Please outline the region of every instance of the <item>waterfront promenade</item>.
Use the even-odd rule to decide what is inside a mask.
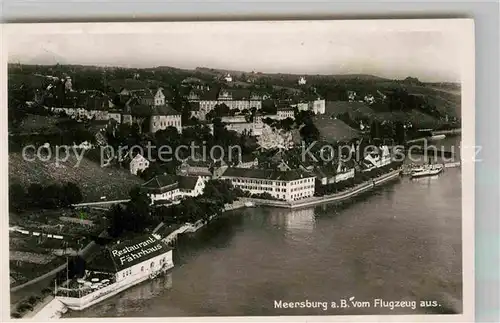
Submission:
[[[275,200],[270,200],[251,198],[243,198],[244,201],[252,202],[257,206],[269,206],[282,208],[297,209],[327,203],[341,202],[371,190],[387,182],[398,179],[401,173],[401,169],[398,169],[382,175],[378,177],[355,186],[348,190],[329,195],[318,197],[312,197],[291,202]]]

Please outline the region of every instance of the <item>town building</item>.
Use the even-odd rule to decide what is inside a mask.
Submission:
[[[138,284],[148,279],[154,278],[158,275],[166,272],[174,266],[173,261],[172,249],[156,235],[146,235],[115,244],[109,247],[102,247],[90,261],[86,263],[83,277],[71,280],[63,286],[56,287],[55,298],[69,308],[73,310],[81,310],[100,302],[130,287]]]
[[[210,90],[210,86],[205,82],[200,79],[193,77],[188,77],[181,82],[181,86],[185,87],[189,87],[192,89],[200,90],[204,91],[208,91]]]
[[[364,98],[364,102],[365,102],[370,105],[374,103],[375,103],[375,99],[373,95],[371,94],[366,94]]]
[[[181,176],[199,176],[206,181],[212,179],[218,179],[224,172],[228,166],[224,161],[214,161],[208,158],[204,158],[201,156],[197,156],[188,158],[182,162],[178,169],[177,174]]]
[[[203,91],[193,90],[188,94],[187,99],[192,105],[192,110],[191,115],[201,120],[205,120],[207,114],[220,104],[224,104],[232,110],[249,110],[252,108],[259,110],[262,108],[262,104],[263,96],[256,93],[252,93],[248,90],[244,89],[219,89],[213,88],[208,91]]]
[[[306,77],[300,77],[298,81],[298,84],[301,85],[305,85],[307,82],[305,78]]]
[[[392,157],[388,146],[384,145],[379,147],[366,155],[362,163],[364,172],[368,171],[388,165],[392,162]]]
[[[314,170],[316,177],[321,184],[322,185],[329,185],[345,181],[351,179],[355,177],[355,162],[351,160],[344,163],[341,159],[336,162],[325,166],[319,167],[315,167]]]
[[[258,160],[255,156],[251,155],[242,155],[236,166],[238,168],[254,168],[258,167]]]
[[[171,202],[187,197],[194,197],[203,194],[205,183],[204,179],[200,176],[188,176],[166,175],[159,175],[154,177],[154,178],[143,184],[142,188],[147,193],[151,200],[152,204],[159,204]]]
[[[148,168],[150,164],[150,162],[140,154],[137,154],[130,162],[129,168],[131,174],[136,175],[140,172],[141,172]]]
[[[288,201],[292,201],[314,196],[315,186],[315,176],[304,172],[300,170],[292,170],[286,171],[263,169],[254,169],[229,167],[220,178],[230,180],[233,186],[237,187],[252,194],[258,194],[267,193],[277,199]]]
[[[294,104],[290,106],[295,108],[295,107],[300,111],[311,111],[315,114],[325,114],[326,105],[326,101],[323,99],[318,98],[317,100],[306,102],[301,102]]]
[[[280,120],[286,119],[289,118],[294,119],[295,117],[293,108],[289,107],[278,107],[277,112],[277,119]]]
[[[309,103],[310,107],[308,108],[315,113],[313,114],[325,114],[325,109],[326,103],[324,99],[319,99],[319,98]]]
[[[356,101],[357,93],[355,91],[349,90],[347,91],[347,95],[349,102],[353,102]]]
[[[232,82],[233,80],[230,74],[228,73],[224,78],[225,81],[228,82]]]

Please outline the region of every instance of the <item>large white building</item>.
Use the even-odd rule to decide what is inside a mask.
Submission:
[[[300,170],[291,170],[287,171],[258,169],[240,168],[229,167],[220,178],[230,180],[233,186],[237,187],[252,194],[268,193],[275,198],[287,201],[292,201],[314,196],[315,188],[315,176],[304,172]]]
[[[214,109],[218,104],[224,104],[232,110],[249,110],[252,108],[259,110],[262,108],[262,104],[263,96],[254,93],[253,95],[250,91],[242,89],[224,89],[220,90],[212,89],[209,91],[191,91],[187,98],[189,102],[196,104],[196,107],[192,113],[192,115],[201,120],[205,120],[206,114]]]
[[[300,111],[311,111],[315,114],[325,114],[326,106],[326,101],[323,99],[318,99],[308,102],[301,102],[290,106],[295,107]]]
[[[142,186],[150,198],[153,204],[163,203],[167,203],[186,197],[194,197],[203,194],[205,183],[204,179],[200,176],[185,176],[163,175],[159,175],[145,183]]]
[[[82,310],[137,284],[167,271],[174,266],[173,261],[172,249],[163,241],[153,235],[146,235],[101,249],[86,265],[84,277],[70,280],[68,284],[63,287],[56,287],[55,298],[72,310]]]

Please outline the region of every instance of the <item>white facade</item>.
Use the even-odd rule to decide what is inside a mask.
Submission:
[[[311,111],[315,114],[325,114],[326,108],[326,101],[323,99],[316,99],[318,100],[311,101],[307,103],[302,102],[297,104],[292,105],[290,106],[295,107],[300,111]]]
[[[301,85],[305,85],[306,83],[306,79],[304,77],[300,77],[299,81],[298,79],[298,84]]]
[[[177,187],[173,189],[162,193],[152,194],[148,194],[151,200],[152,204],[153,204],[157,201],[163,201],[167,200],[168,201],[172,201],[180,197],[181,197],[181,193],[180,189]]]
[[[139,171],[143,171],[149,167],[150,163],[146,158],[139,154],[138,154],[131,160],[130,165],[130,173],[134,175],[137,175]]]
[[[149,276],[164,266],[171,269],[174,265],[173,263],[172,250],[166,248],[165,252],[152,258],[146,260],[142,262],[122,270],[116,273],[115,278],[117,282],[124,284],[131,283],[139,279],[144,277],[149,278]],[[162,246],[160,243],[158,246]]]
[[[292,201],[314,196],[315,186],[315,176],[289,181],[266,179],[247,177],[240,177],[224,176],[223,174],[222,179],[227,179],[231,181],[234,186],[239,188],[252,194],[268,193],[275,198],[288,201]]]
[[[196,176],[195,184],[191,187],[186,187],[181,183],[183,179],[181,176],[178,181],[167,186],[171,186],[170,190],[167,188],[164,192],[160,193],[149,193],[148,196],[150,197],[152,204],[158,201],[172,201],[186,197],[195,197],[203,194],[205,186],[205,179],[201,176]],[[195,177],[194,175],[190,177]]]
[[[160,106],[165,105],[165,96],[161,88],[159,88],[156,93],[154,97],[154,102],[155,106]]]
[[[187,188],[181,188],[181,190],[180,194],[184,197],[195,197],[203,194],[203,193],[205,186],[205,180],[200,176],[198,176],[195,186],[191,189],[192,188],[185,189]]]
[[[150,132],[153,133],[159,130],[163,130],[170,126],[174,127],[176,128],[178,132],[182,132],[182,125],[181,116],[180,114],[176,115],[155,115],[151,117],[150,126]]]
[[[224,79],[225,79],[226,82],[232,82],[232,78],[230,74],[227,74]]]
[[[296,107],[298,110],[299,111],[308,111],[309,109],[309,103],[305,103],[303,102],[301,103],[300,103],[292,105],[292,107]]]
[[[375,99],[373,95],[369,94],[370,95],[366,95],[364,98],[364,100],[367,104],[371,104],[375,103]]]
[[[337,173],[335,176],[335,183],[336,183],[347,180],[351,178],[354,178],[355,174],[355,170],[356,169],[352,168],[348,170],[343,172]]]
[[[294,119],[294,111],[291,109],[284,109],[282,110],[278,110],[277,113],[277,118],[280,119],[280,120],[289,118]]]
[[[325,114],[326,103],[324,99],[317,99],[317,100],[310,102],[310,110],[314,112],[314,114]]]
[[[392,160],[390,152],[388,146],[383,145],[385,146],[380,147],[380,153],[373,152],[369,154],[365,157],[363,162],[366,168],[364,171],[368,171],[375,168],[379,168],[387,165],[391,163]]]
[[[117,111],[112,111],[114,112],[108,112],[109,120],[113,119],[114,120],[118,122],[119,123],[121,123],[122,119],[121,121],[122,117],[121,119],[122,114],[121,113]]]

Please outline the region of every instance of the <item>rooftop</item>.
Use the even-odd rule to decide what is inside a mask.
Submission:
[[[171,175],[158,175],[153,178],[142,185],[143,189],[147,190],[148,192],[155,193],[163,193],[178,188],[178,181],[177,176]]]
[[[157,239],[151,235],[145,235],[102,249],[88,265],[88,268],[92,270],[100,270],[108,272],[118,272],[124,269],[145,261],[152,258],[165,253],[171,250],[163,241]]]
[[[231,167],[224,172],[223,177],[240,177],[262,179],[274,180],[289,181],[297,180],[299,179],[313,177],[315,177],[306,173],[301,170],[296,170],[282,171],[270,169],[252,169]]]
[[[178,176],[179,188],[188,190],[192,190],[195,188],[196,184],[198,181],[198,176]]]

